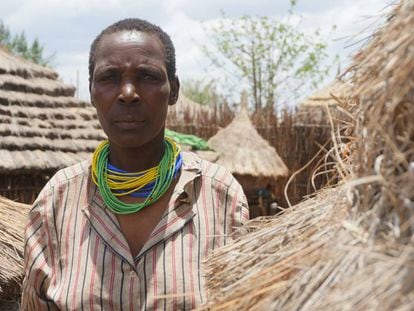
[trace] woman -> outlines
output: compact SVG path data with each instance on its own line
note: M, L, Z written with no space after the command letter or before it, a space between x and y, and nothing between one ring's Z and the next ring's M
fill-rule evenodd
M180 83L175 72L175 51L170 38L158 27L140 19L126 19L109 26L96 38L91 47L89 65L91 102L96 109L100 123L109 139L96 149L92 160L85 161L59 171L46 185L37 199L30 213L25 236L25 275L22 300L22 310L48 310L52 309L81 310L109 309L114 310L192 309L206 301L205 282L202 271L202 261L216 248L226 243L228 235L248 218L247 203L241 187L229 172L219 166L200 159L195 154L181 152L174 142L163 137L168 106L176 104Z

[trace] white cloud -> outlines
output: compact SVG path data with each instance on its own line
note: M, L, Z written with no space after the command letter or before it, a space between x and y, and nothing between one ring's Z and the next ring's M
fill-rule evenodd
M329 27L335 24L336 30L331 33L330 38L331 42L329 51L332 54L338 53L345 64L349 63L349 57L358 49L359 49L364 41L363 38L367 38L384 19L384 12L388 12L384 8L388 7L387 1L375 0L355 1L345 0L328 10L320 12L316 12L304 13L304 23L303 27L308 28L319 28L326 36L330 32Z
M6 1L2 0L0 6L1 17L14 33L25 31L29 40L38 37L46 49L46 56L56 52L55 67L64 81L75 85L78 71L80 78L80 96L88 100L87 67L89 47L94 37L105 27L117 20L128 17L138 17L146 19L159 25L170 34L177 50L177 64L178 72L182 78L207 76L209 62L201 50L200 46L209 43L201 22L213 23L219 19L221 9L230 17L236 17L245 14L252 14L274 16L284 16L289 5L289 0L225 0L196 1L192 0L155 0L151 1L123 0L22 0ZM304 17L303 27L310 29L320 27L324 32L334 24L338 26L334 38L349 36L368 25L362 15L374 15L392 0L371 0L357 1L351 0L315 1L301 0L297 9ZM346 41L334 41L329 53L345 55L350 53L344 48Z

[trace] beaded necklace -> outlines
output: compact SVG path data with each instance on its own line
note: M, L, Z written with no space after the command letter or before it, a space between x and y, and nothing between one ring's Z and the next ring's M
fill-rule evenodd
M92 179L99 189L105 203L111 211L117 214L127 214L134 213L155 202L167 191L173 179L178 173L182 164L182 159L179 146L171 139L166 137L164 142L165 146L165 151L160 163L156 166L140 172L130 173L120 169L110 164L108 160L109 150L109 143L107 140L101 143L94 152L92 163ZM145 198L144 202L138 203L125 203L117 198L126 195Z

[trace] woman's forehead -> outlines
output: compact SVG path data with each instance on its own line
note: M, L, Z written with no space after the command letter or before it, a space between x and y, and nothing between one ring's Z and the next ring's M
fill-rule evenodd
M156 36L142 31L130 30L124 30L122 31L116 32L104 35L101 41L98 45L96 56L98 58L103 56L107 56L120 51L131 49L137 49L143 52L146 52L154 57L158 58L162 58L162 60L165 60L165 50L163 45L160 39Z
M132 30L130 31L125 31L119 32L114 34L118 40L118 41L126 43L133 43L144 44L150 35L152 37L150 38L154 38L156 37L152 36L147 33L139 31Z

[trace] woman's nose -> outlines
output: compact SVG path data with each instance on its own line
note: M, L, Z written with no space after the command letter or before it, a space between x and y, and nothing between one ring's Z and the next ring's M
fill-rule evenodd
M139 100L139 96L137 92L136 88L132 82L131 81L127 81L122 84L121 89L119 95L119 99L121 102L128 103L133 103L138 101Z

